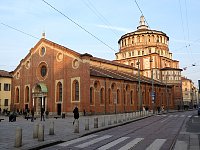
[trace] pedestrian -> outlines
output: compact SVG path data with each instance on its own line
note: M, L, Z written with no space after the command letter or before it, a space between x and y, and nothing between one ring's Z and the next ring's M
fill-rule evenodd
M34 108L32 108L31 111L31 122L34 122Z
M42 120L45 121L44 116L44 108L41 108L41 122Z
M74 115L74 119L73 124L74 125L76 118L78 121L79 115L79 111L77 106L76 106L73 111Z

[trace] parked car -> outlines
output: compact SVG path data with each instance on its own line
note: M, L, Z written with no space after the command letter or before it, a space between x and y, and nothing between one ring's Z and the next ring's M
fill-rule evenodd
M200 115L200 107L198 107L198 115Z

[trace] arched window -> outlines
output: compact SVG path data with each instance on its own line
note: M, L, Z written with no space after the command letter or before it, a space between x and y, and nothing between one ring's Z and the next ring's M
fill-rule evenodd
M16 103L19 103L19 88L17 86L15 93L15 97Z
M126 90L124 90L124 105L126 105Z
M104 90L105 89L101 88L100 93L100 104L104 104Z
M117 93L117 104L120 104L120 90L118 88Z
M74 80L73 85L73 101L79 101L79 82L76 80Z
M131 91L130 96L130 104L133 104L133 91Z
M62 84L63 83L59 82L57 84L57 101L62 101Z
M110 105L111 103L111 90L109 88L108 93L108 101Z
M91 105L95 102L93 102L94 96L94 91L92 87L90 89L90 103Z
M25 91L25 102L29 102L29 88L30 87L26 86Z

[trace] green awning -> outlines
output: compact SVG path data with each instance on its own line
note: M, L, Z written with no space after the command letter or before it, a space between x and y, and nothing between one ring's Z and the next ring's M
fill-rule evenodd
M43 83L37 83L37 86L40 86L42 94L43 93L47 93L48 91L47 86Z

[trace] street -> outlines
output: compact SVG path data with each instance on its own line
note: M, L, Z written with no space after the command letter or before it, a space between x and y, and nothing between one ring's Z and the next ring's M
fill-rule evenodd
M70 149L74 150L79 149L85 149L89 150L96 149L102 150L109 149L115 149L124 150L128 149L145 150L143 149L150 150L167 150L174 149L178 150L179 149L183 150L188 149L199 149L199 143L196 143L196 145L191 145L188 143L188 139L184 139L182 135L187 135L187 137L190 138L190 133L194 137L195 133L199 132L198 126L200 123L200 119L197 115L197 111L186 111L184 112L180 112L165 114L157 115L124 125L113 128L103 131L92 134L82 137L69 141L50 147L43 149ZM197 135L194 140L198 141L199 137ZM194 142L191 143L195 144Z

